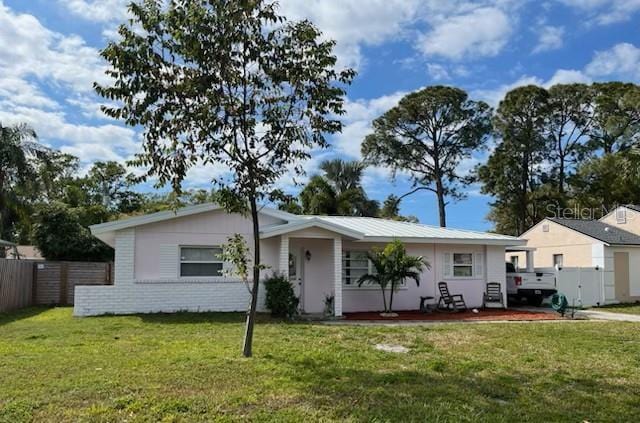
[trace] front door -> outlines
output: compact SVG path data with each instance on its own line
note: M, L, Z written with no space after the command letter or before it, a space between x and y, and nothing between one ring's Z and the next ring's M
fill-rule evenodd
M303 311L303 303L302 270L302 265L301 252L297 250L289 252L289 280L292 284L295 295L299 298L299 305L298 307L300 311Z
M615 296L617 301L624 302L630 302L629 292L630 288L629 275L629 253L625 252L614 252L614 267L615 289Z

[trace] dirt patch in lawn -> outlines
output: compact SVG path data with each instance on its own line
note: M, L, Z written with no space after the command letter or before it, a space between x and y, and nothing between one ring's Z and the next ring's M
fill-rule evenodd
M471 311L457 312L441 312L423 313L419 311L399 311L397 317L382 317L379 312L368 312L346 313L344 315L346 320L363 321L375 320L376 321L507 321L548 320L558 320L562 319L557 313L544 311L537 312L524 310L504 309L488 309L484 310L479 310L475 313Z

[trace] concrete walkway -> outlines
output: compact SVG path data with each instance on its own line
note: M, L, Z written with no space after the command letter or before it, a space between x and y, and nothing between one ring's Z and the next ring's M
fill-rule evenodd
M640 323L640 315L627 314L621 313L616 313L597 310L589 309L587 310L580 310L576 311L576 317L581 318L600 320L618 321L633 322Z

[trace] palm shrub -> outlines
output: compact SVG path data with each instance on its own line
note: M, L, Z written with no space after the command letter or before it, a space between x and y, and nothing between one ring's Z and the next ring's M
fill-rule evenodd
M420 275L424 268L429 269L431 265L421 256L411 256L407 254L404 244L400 240L396 240L386 245L384 249L374 248L372 252L367 254L374 268L374 272L366 274L359 278L358 283L359 287L364 283L380 285L385 313L393 313L392 309L394 294L405 280L410 279L414 280L419 287ZM386 292L387 288L391 290L388 305L386 299Z
M290 318L297 314L297 311L299 300L296 296L290 281L285 276L274 274L264 281L266 292L266 300L265 298L266 307L270 310L272 315L278 317L285 317Z

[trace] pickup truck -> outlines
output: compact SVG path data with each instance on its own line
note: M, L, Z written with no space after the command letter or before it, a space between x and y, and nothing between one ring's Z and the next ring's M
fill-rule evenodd
M557 293L555 276L553 273L531 272L517 272L513 263L507 262L506 267L507 293L508 297L512 299L518 300L526 299L527 303L536 306L540 306L544 299L556 293Z

